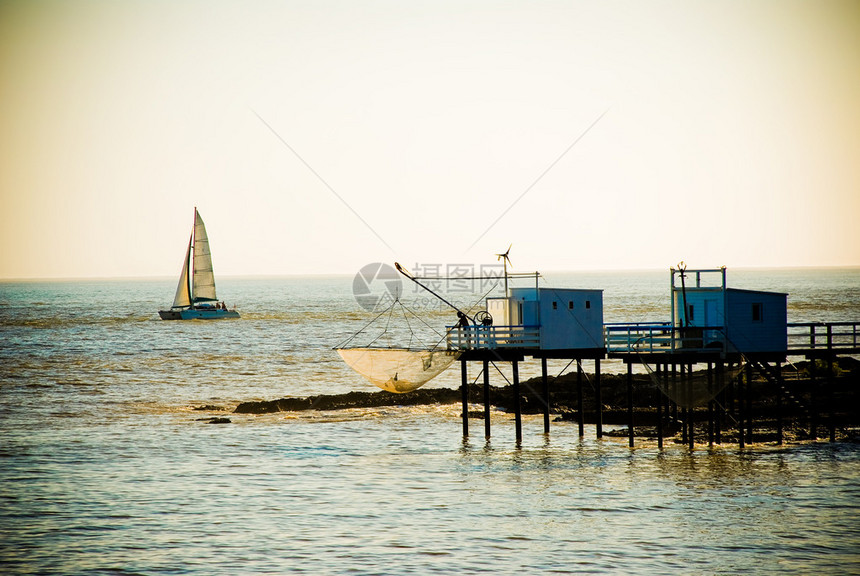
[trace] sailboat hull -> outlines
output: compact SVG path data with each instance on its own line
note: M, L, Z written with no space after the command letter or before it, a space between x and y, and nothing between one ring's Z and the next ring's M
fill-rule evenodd
M159 310L159 316L164 320L186 320L199 319L204 320L227 319L236 319L241 317L236 310L210 309L184 309L182 310Z

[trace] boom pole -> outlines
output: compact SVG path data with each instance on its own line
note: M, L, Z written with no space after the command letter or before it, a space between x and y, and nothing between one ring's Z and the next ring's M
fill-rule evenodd
M395 262L396 269L403 275L439 299L457 312L469 318L468 315L446 299L431 289L420 282L414 277L404 268L399 263Z

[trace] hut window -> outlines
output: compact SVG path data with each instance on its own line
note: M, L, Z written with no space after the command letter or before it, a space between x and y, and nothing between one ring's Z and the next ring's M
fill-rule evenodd
M557 303L558 302L554 301L552 303L552 309L555 310L557 309Z
M694 321L695 319L694 311L694 307L691 303L688 307L688 320L690 321Z
M762 309L762 303L752 303L752 322L762 322L763 318Z
M574 307L573 301L569 301L569 305L568 308L573 311Z
M591 307L590 302L591 301L587 300L585 302L585 307L586 309L590 309Z

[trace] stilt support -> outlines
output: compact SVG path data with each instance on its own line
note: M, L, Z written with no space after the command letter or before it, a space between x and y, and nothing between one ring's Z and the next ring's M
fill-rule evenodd
M783 391L783 386L782 367L781 363L777 362L776 367L777 386L776 395L776 408L777 430L777 444L782 446L784 433L783 426L782 401Z
M634 426L633 413L634 415L633 406L633 383L632 362L627 362L627 389L628 411L628 439L629 447L634 447Z
M489 439L491 435L490 420L490 402L489 395L490 391L489 378L489 362L486 360L483 361L483 388L484 410L485 438Z
M658 448L662 450L663 446L663 420L662 409L664 401L662 391L658 389L657 393L658 395L656 402L657 402L657 432ZM658 371L657 376L664 384L664 388L668 377L668 372L666 369L660 370L660 365L658 365Z
M547 359L542 357L541 362L542 375L543 393L544 425L544 433L549 433L550 429L550 396L548 378Z
M468 377L467 360L461 360L461 388L462 410L462 420L463 434L464 438L469 436L469 429L468 420L469 416L468 411Z
M603 433L602 424L602 401L601 388L600 365L600 358L595 359L595 393L596 397L595 401L596 407L596 434L597 438L602 438Z
M514 408L515 410L515 430L516 442L519 446L522 440L522 422L521 411L520 390L520 386L518 370L518 363L515 359L512 363L513 381Z
M581 438L584 434L584 424L583 401L583 397L582 380L583 372L581 363L581 359L577 359L576 363L577 365L577 381L578 423L578 432Z

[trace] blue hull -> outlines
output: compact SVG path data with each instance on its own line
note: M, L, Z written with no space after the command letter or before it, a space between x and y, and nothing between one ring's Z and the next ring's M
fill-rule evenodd
M186 320L199 319L204 320L227 319L233 319L240 318L239 312L233 310L211 309L186 309L182 310L163 310L159 311L159 316L164 320Z

